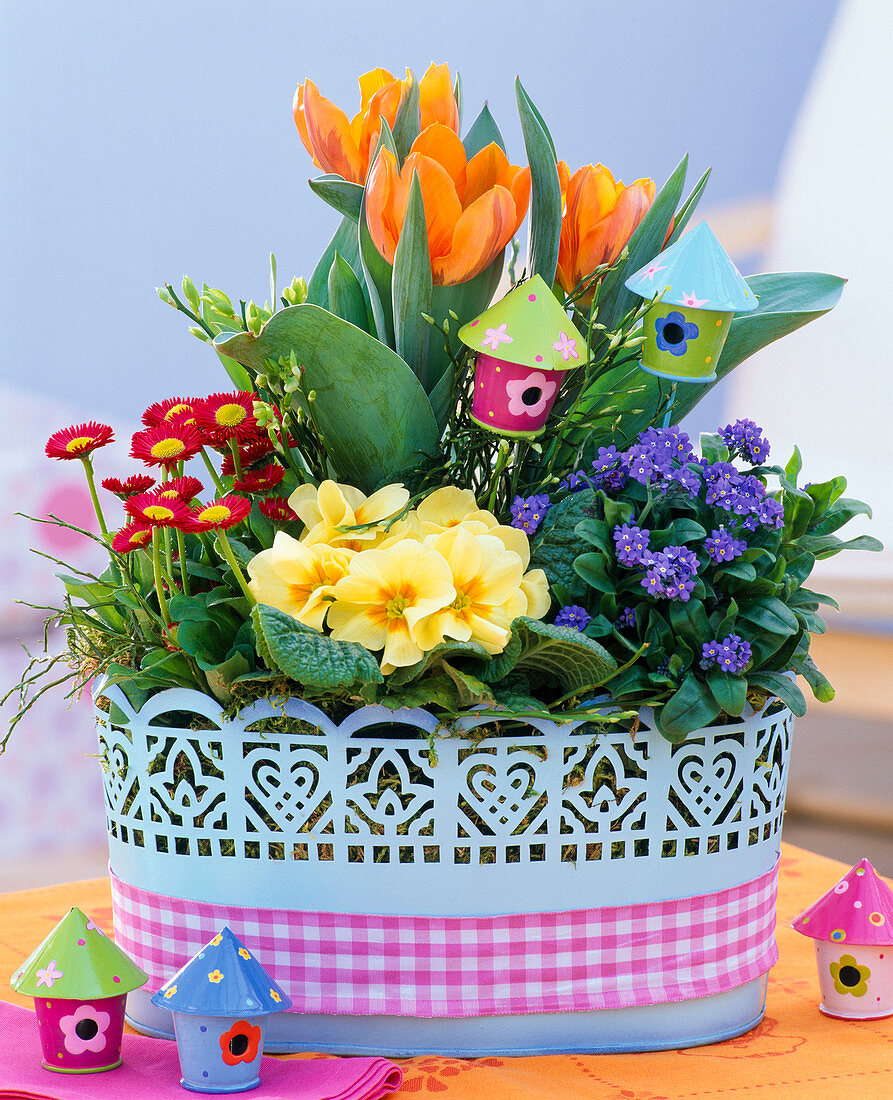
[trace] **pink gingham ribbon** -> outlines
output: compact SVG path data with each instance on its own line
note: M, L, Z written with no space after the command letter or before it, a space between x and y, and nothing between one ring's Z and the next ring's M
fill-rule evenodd
M310 912L201 903L172 898L131 886L111 875L116 940L150 976L149 988L155 990L205 945L224 923L245 942L293 999L293 1012L446 1017L610 1009L683 1000L728 991L765 973L778 959L774 936L777 865L772 871L735 887L700 896L618 907L478 917L437 917Z

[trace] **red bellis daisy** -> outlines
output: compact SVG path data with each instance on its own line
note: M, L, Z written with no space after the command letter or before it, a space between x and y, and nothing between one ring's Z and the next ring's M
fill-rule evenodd
M255 466L273 452L274 446L266 435L253 440L246 445L239 447L239 458L243 472ZM234 476L235 470L232 452L228 451L222 457L221 473L225 476Z
M267 493L280 483L285 475L284 467L274 462L255 470L244 473L243 477L235 481L233 487L237 492L252 493Z
M187 504L202 492L204 487L196 477L184 476L169 480L158 487L156 491L158 496L165 499L177 499Z
M183 421L190 424L194 424L195 410L199 399L175 397L151 404L142 415L142 423L148 427L152 427L162 424Z
M78 459L114 441L113 429L108 425L93 421L64 428L51 435L45 446L45 452L48 457L65 460Z
M170 468L180 462L191 458L202 448L202 438L195 428L184 422L175 422L170 424L158 425L134 434L132 439L131 456L142 461L149 466L162 466Z
M101 483L103 488L119 497L120 499L125 500L130 496L148 491L156 484L155 479L149 475L136 474L129 477L123 482L116 478L104 478Z
M299 517L289 506L286 497L271 497L258 502L258 508L262 515L275 524L284 524L297 521Z
M221 529L227 529L236 525L246 518L251 510L251 503L243 497L230 494L215 500L204 506L198 507L191 515L191 530L199 532Z
M142 548L152 541L152 528L135 522L121 528L113 538L112 547L116 552L123 554Z
M188 508L180 499L164 498L157 492L140 494L129 498L125 503L125 511L139 524L154 527L178 527L185 530L189 525L190 513Z
M228 393L215 393L200 401L197 406L195 419L197 427L208 435L218 444L234 439L241 441L249 439L257 433L258 428L252 405L257 398L255 393L239 391Z

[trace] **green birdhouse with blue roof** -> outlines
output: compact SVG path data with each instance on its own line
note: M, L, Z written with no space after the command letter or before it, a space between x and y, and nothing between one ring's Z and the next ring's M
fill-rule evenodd
M645 372L677 381L708 383L716 380L716 366L734 314L755 309L758 303L755 295L706 222L702 222L625 281L625 287L644 298L655 300L643 320L644 343L640 365Z

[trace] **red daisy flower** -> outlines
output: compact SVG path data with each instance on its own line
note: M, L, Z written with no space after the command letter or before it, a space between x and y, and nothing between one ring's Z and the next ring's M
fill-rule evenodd
M157 491L129 497L125 502L125 510L138 524L153 527L178 527L185 530L189 526L190 512L187 506L179 499L165 498Z
M273 523L284 524L297 521L299 517L290 507L286 498L282 497L272 497L259 501L258 506L261 513Z
M119 553L129 553L142 547L151 541L152 533L151 527L135 522L120 529L112 540L112 548Z
M116 478L104 478L101 483L102 487L124 500L133 495L144 492L152 488L156 483L154 478L149 475L136 474L129 477L123 482Z
M159 497L166 499L177 499L187 504L202 492L204 487L196 477L184 476L169 480L158 487L156 492Z
M246 445L239 447L239 455L241 467L244 472L269 456L275 449L268 436L264 435L253 440ZM223 455L221 472L225 476L234 476L235 470L232 453L228 449Z
M258 426L253 410L253 404L257 397L256 393L243 391L234 391L230 393L221 393L211 394L197 404L195 414L196 425L210 436L219 444L231 439L248 440L258 432Z
M189 424L194 424L195 410L199 399L175 397L166 399L149 406L142 415L142 423L148 427L184 421Z
M50 437L45 446L46 457L66 460L77 459L114 441L113 429L108 425L93 421L71 426L56 432Z
M130 456L141 460L147 465L171 467L182 461L190 460L202 447L202 438L194 427L184 421L155 426L133 434Z
M244 520L251 510L251 503L243 497L231 494L214 500L207 505L201 506L191 513L191 530L198 532L208 531L218 529L227 529L236 525Z
M237 491L247 493L263 493L268 492L281 482L285 475L285 469L275 461L255 470L244 473L243 477L235 481L233 487Z

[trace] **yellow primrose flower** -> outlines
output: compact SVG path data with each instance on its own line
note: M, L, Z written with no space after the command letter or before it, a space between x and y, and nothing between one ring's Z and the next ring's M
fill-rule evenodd
M456 595L450 605L418 622L414 634L415 640L427 651L448 637L461 641L475 641L492 654L501 653L509 639L512 619L525 613L527 601L520 591L523 569L520 555L506 549L502 541L490 535L472 533L463 526L456 526L438 535L429 536L424 543L426 549L436 550L449 564Z
M453 528L467 521L481 522L487 528L497 526L498 522L495 516L490 512L479 508L473 492L467 489L461 489L455 486L447 486L434 491L420 503L416 510L416 514L421 524L422 535L438 534L445 530Z
M277 531L272 547L257 554L248 564L249 590L258 603L266 604L290 615L305 625L321 631L329 605L323 598L324 593L348 572L349 562L355 551L344 548L334 548L325 544L304 544L282 531Z
M383 650L381 662L382 673L388 674L398 667L411 665L421 659L423 650L413 637L421 620L449 605L457 597L448 563L438 552L426 549L416 540L404 539L385 548L362 551L351 559L348 574L326 592L335 599L328 613L328 624L334 639L358 642L371 651Z
M523 615L535 619L540 619L549 611L551 604L547 577L542 569L535 569L525 572L520 585L520 591L526 598L526 605L520 610L515 610L515 616ZM506 549L518 554L522 562L522 568L526 570L530 560L530 546L528 537L524 531L507 525L488 526L476 519L465 519L460 525L475 534L484 534L498 538L504 545Z
M387 485L368 497L355 487L326 480L317 488L311 485L304 485L295 490L288 499L289 505L306 526L300 541L309 544L323 543L359 551L365 549L381 532L373 528L364 531L344 532L339 528L380 523L401 512L409 502L409 492L400 484Z

